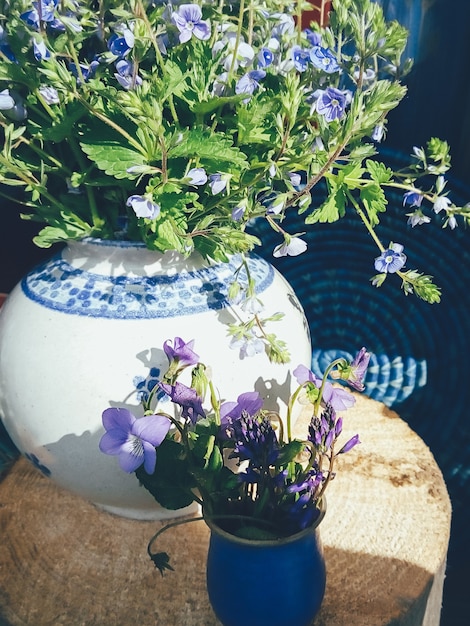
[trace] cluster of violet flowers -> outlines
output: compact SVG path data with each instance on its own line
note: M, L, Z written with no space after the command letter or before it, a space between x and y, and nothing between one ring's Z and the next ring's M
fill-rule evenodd
M293 372L299 385L290 398L286 420L264 406L263 398L255 391L241 393L235 401L219 400L212 380L194 350L194 342L175 337L174 341L166 340L163 347L168 359L168 368L149 396L143 399L144 416L138 418L126 408L107 408L103 413L104 432L99 445L102 453L118 456L120 467L128 473L135 472L142 484L158 499L159 475L163 476L165 491L185 491L186 500L176 493L176 501L182 506L194 501L202 506L204 516L212 518L231 532L248 537L253 533L258 537L271 538L293 534L312 525L320 514L322 498L329 483L335 476L335 459L360 443L358 434L339 445L344 420L336 414L354 405L355 396L342 386L333 384L328 378L344 381L357 391L362 390L370 355L363 347L350 363L342 358L332 361L321 378L301 364ZM311 416L305 439L297 439L292 432L292 413L295 403L299 401L310 406ZM187 368L191 368L191 386L186 385L178 379ZM173 464L181 477L182 464L185 471L182 481L172 484ZM159 556L155 562L159 568Z

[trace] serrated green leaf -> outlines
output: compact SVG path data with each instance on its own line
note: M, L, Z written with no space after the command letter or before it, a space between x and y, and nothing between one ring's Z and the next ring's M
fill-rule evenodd
M306 217L305 224L324 223L331 223L336 221L345 214L345 197L341 188L330 195L323 204Z
M378 213L386 211L387 201L385 194L382 188L379 184L371 184L361 188L360 197L362 202L367 212L371 225L376 226L379 222Z
M366 166L368 171L372 179L380 185L381 184L388 183L392 179L393 175L393 171L384 164L384 163L372 160L366 160Z
M92 161L96 164L99 169L103 171L108 175L118 179L123 179L127 178L132 179L136 178L137 174L126 171L133 166L141 166L146 163L143 154L127 146L115 139L93 139L89 137L82 140L80 143L82 149Z
M214 163L219 165L218 169L224 170L229 165L240 170L249 167L245 154L232 144L231 140L221 133L213 133L196 128L191 130L187 129L183 131L180 142L169 150L169 157L182 157L191 158L198 157L201 163Z

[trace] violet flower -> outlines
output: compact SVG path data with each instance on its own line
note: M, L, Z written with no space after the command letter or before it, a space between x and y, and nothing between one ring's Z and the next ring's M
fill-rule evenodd
M205 417L205 413L202 404L202 400L197 394L195 390L177 381L174 385L160 382L158 385L170 398L172 402L179 405L182 409L182 417L188 419L194 424L197 422L198 416Z
M142 196L138 195L131 195L127 200L126 204L128 207L132 207L137 217L151 219L155 219L159 215L160 211L160 206L154 203L150 200Z
M394 273L400 270L405 265L407 256L403 252L403 245L395 243L391 243L389 248L383 251L381 255L375 259L374 265L376 270L383 273Z
M184 43L190 40L193 34L197 39L204 40L210 39L211 31L209 22L202 20L202 12L200 7L195 4L183 4L178 8L178 12L172 12L172 18L179 32L179 39L180 43Z
M327 73L335 73L340 69L336 59L332 52L328 49L320 46L314 46L310 52L310 59L312 63L317 69L322 70Z
M156 449L165 438L169 430L171 423L169 419L162 415L148 415L138 419L128 410L124 408L107 408L102 415L102 420L106 431L100 440L99 447L102 452L109 455L117 455L121 469L131 474L143 464L145 471L149 474L154 473L156 462Z
M194 340L185 343L180 337L175 337L172 346L171 344L171 340L166 340L163 345L164 351L169 361L170 365L175 361L180 367L185 367L197 364L199 360L199 356L193 351Z
M277 258L285 256L297 256L301 254L306 251L307 247L307 243L302 239L298 237L289 237L283 244L279 245L274 249L273 254L274 257Z
M346 100L346 95L341 91L333 87L327 87L327 90L319 90L318 97L316 101L316 109L319 114L324 116L327 122L330 122L341 119L345 114Z
M263 400L258 392L246 392L239 395L236 402L231 401L227 401L221 404L220 409L220 414L221 422L223 425L240 418L243 412L251 416L256 415L263 406Z

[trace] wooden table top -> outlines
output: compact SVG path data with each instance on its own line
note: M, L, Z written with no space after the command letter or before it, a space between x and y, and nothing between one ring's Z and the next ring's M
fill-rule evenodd
M148 540L163 523L135 521L114 516L56 486L24 459L19 459L0 484L0 625L12 626L219 626L208 601L205 585L205 564L209 532L203 521L168 530L159 542L160 548L170 553L175 570L162 577L145 554ZM327 588L321 611L314 622L315 626L438 626L451 518L451 506L443 478L429 449L398 415L379 403L358 395L356 405L344 413L344 440L358 432L362 444L339 459L336 476L327 493L327 514L320 527L327 568ZM295 428L304 433L307 422L301 417Z

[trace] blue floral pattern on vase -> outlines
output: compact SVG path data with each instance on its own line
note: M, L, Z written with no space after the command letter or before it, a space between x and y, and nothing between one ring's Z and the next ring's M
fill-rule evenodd
M165 318L200 313L211 309L218 310L228 306L228 288L240 265L240 257L233 257L229 262L209 266L175 275L129 276L109 276L75 268L59 255L52 260L37 267L21 281L23 293L30 299L48 308L71 314L91 317L121 319L138 319ZM260 257L251 256L248 261L250 272L257 285L257 291L260 295L273 283L274 271L271 265ZM237 275L243 283L245 274L243 268Z

